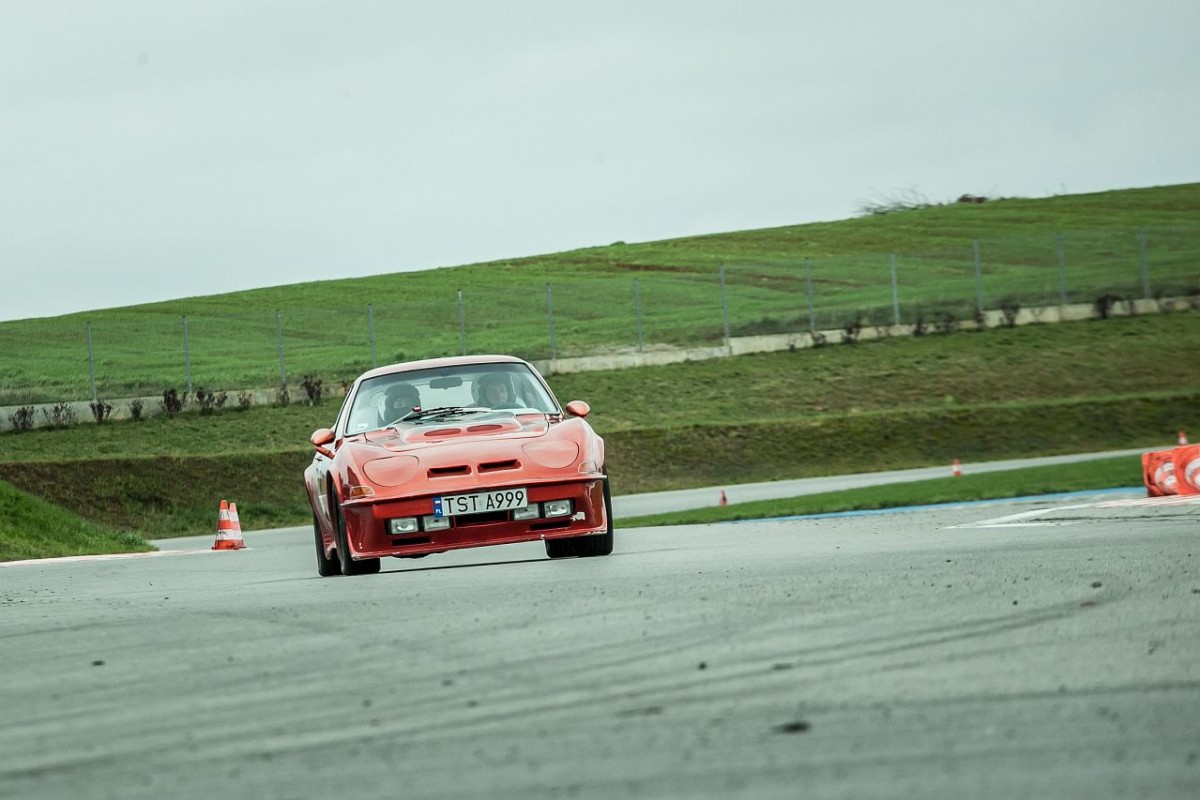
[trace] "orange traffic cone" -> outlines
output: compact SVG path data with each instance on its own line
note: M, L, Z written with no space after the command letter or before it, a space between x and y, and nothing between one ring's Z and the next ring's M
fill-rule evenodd
M960 462L957 458L952 460L952 476L957 477L963 476L962 470Z
M1174 465L1176 481L1175 487L1178 495L1200 495L1200 445L1187 445L1176 448L1172 453L1172 461Z
M237 517L236 504L231 507L226 500L222 499L219 506L218 523L213 550L222 550L241 549L245 547L240 528L240 522Z
M724 506L728 505L728 502L725 490L722 489L720 492L719 501L719 506Z
M1178 434L1178 446L1184 446L1189 444L1186 432L1181 430Z

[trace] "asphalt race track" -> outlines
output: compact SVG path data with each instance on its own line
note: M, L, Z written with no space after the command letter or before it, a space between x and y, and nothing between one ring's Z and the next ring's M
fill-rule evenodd
M1034 504L986 504L908 513L622 531L610 558L550 562L537 544L387 561L380 576L318 579L309 529L246 534L248 550L212 552L208 540L170 540L153 556L0 565L0 796L5 798L844 797L1200 798L1200 502L1149 503L1110 496Z

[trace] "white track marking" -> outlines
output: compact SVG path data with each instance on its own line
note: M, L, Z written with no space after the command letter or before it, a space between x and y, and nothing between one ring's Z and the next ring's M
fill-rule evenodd
M1104 510L1163 508L1195 505L1200 507L1200 495L1166 496L1102 501L1091 503L1046 507L966 524L950 526L946 529L959 529L1005 527L1061 526L1076 524L1086 521L1096 521L1073 518L1049 519L1036 519L1058 513L1087 509L1106 509ZM1113 516L1114 521L1121 518Z
M219 552L237 552L235 551L220 551L209 549L191 549L189 550L162 550L140 553L108 554L87 555L0 562L0 568L17 566L98 561L119 560L137 558L145 558L165 556L190 555Z

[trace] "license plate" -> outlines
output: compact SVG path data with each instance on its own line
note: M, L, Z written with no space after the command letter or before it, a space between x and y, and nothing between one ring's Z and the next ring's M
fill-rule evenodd
M444 517L485 513L519 508L529 505L527 488L517 488L467 494L433 497L433 516Z

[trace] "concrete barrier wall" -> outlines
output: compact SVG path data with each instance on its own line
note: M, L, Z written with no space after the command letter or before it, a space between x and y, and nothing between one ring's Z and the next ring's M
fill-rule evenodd
M593 356L534 361L534 365L545 375L656 366L749 354L785 351L843 344L848 338L845 329L831 329L822 331L734 337L724 346L689 348L652 346L640 351L631 348ZM1003 310L988 310L978 319L954 321L954 331L971 331L989 328L1090 320L1102 316L1095 305L1090 303L1019 309L1010 320ZM1190 297L1116 301L1106 313L1114 317L1192 310ZM863 326L855 336L856 342L914 335L916 325L908 324L888 326ZM255 406L276 404L276 389L227 390L226 410L237 407L237 396L243 392L249 393ZM67 403L79 424L95 422L89 401L71 401ZM114 407L109 420L129 419L133 398L104 399ZM144 417L162 415L161 396L141 397ZM45 427L51 424L48 416L56 404L34 405L34 427ZM13 429L12 417L21 406L0 407L0 431ZM298 385L288 387L293 402L307 402L302 388ZM928 326L926 335L938 335L936 326ZM195 413L196 407L193 401L183 413Z

